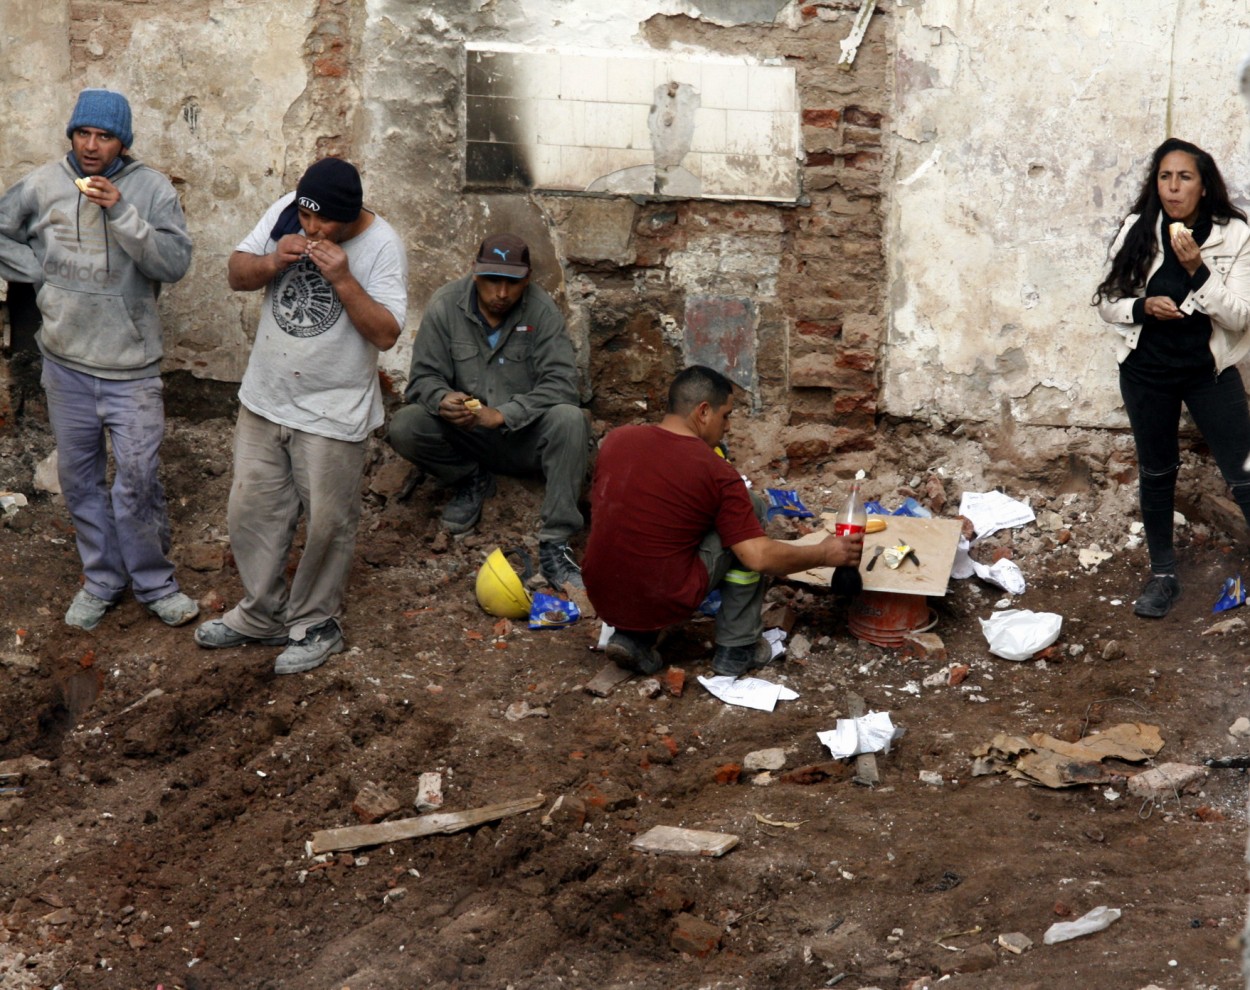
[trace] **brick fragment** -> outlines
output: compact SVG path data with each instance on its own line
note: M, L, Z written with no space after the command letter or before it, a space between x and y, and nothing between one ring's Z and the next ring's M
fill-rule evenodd
M674 920L674 926L670 939L670 945L676 950L698 958L706 957L719 949L722 935L721 929L693 915L681 913Z
M398 810L401 806L400 802L392 796L379 784L372 782L366 782L356 796L351 809L364 824L374 823Z

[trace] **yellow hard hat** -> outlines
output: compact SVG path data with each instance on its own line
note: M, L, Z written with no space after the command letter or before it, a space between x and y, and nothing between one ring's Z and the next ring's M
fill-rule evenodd
M489 554L479 571L476 580L476 597L482 608L490 614L502 617L517 619L528 617L532 604L532 598L501 548L497 548ZM511 549L507 552L521 557L527 578L532 573L532 566L527 555L521 549Z

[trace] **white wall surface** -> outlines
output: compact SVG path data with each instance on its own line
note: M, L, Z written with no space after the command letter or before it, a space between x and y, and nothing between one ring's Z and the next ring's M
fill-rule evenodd
M1203 4L1148 0L1125 4L1063 0L1042 4L1000 0L900 0L896 5L896 90L889 228L890 320L882 408L889 413L948 421L1010 419L1039 425L1124 426L1111 335L1088 302L1101 276L1107 247L1140 186L1150 154L1168 135L1188 139L1212 152L1236 201L1245 209L1250 182L1247 113L1237 89L1237 66L1250 45L1250 5L1243 0Z

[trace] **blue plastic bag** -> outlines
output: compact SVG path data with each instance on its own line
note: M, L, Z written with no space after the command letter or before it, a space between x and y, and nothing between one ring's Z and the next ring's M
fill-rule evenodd
M1246 590L1243 585L1241 576L1239 573L1234 577L1227 578L1224 583L1221 595L1212 608L1213 613L1230 610L1245 604L1247 597Z
M580 618L580 612L575 603L553 595L538 593L534 597L527 626L532 630L569 627Z
M768 506L767 511L767 518L771 520L775 514L793 518L808 518L813 517L814 513L807 509L798 496L796 490L769 489L765 489Z

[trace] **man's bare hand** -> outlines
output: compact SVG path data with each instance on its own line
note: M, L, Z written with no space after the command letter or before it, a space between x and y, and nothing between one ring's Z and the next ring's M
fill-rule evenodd
M308 257L318 268L327 281L334 285L345 277L350 277L349 263L345 252L339 244L328 240L308 240L306 251Z
M89 184L83 191L86 198L104 209L108 209L120 201L120 192L110 180L100 175L89 176Z
M282 271L292 264L296 263L307 254L308 240L303 234L294 233L283 236L277 243L274 254L278 272Z
M829 536L819 544L824 554L824 566L841 567L858 567L862 556L864 535L860 533L846 536Z

